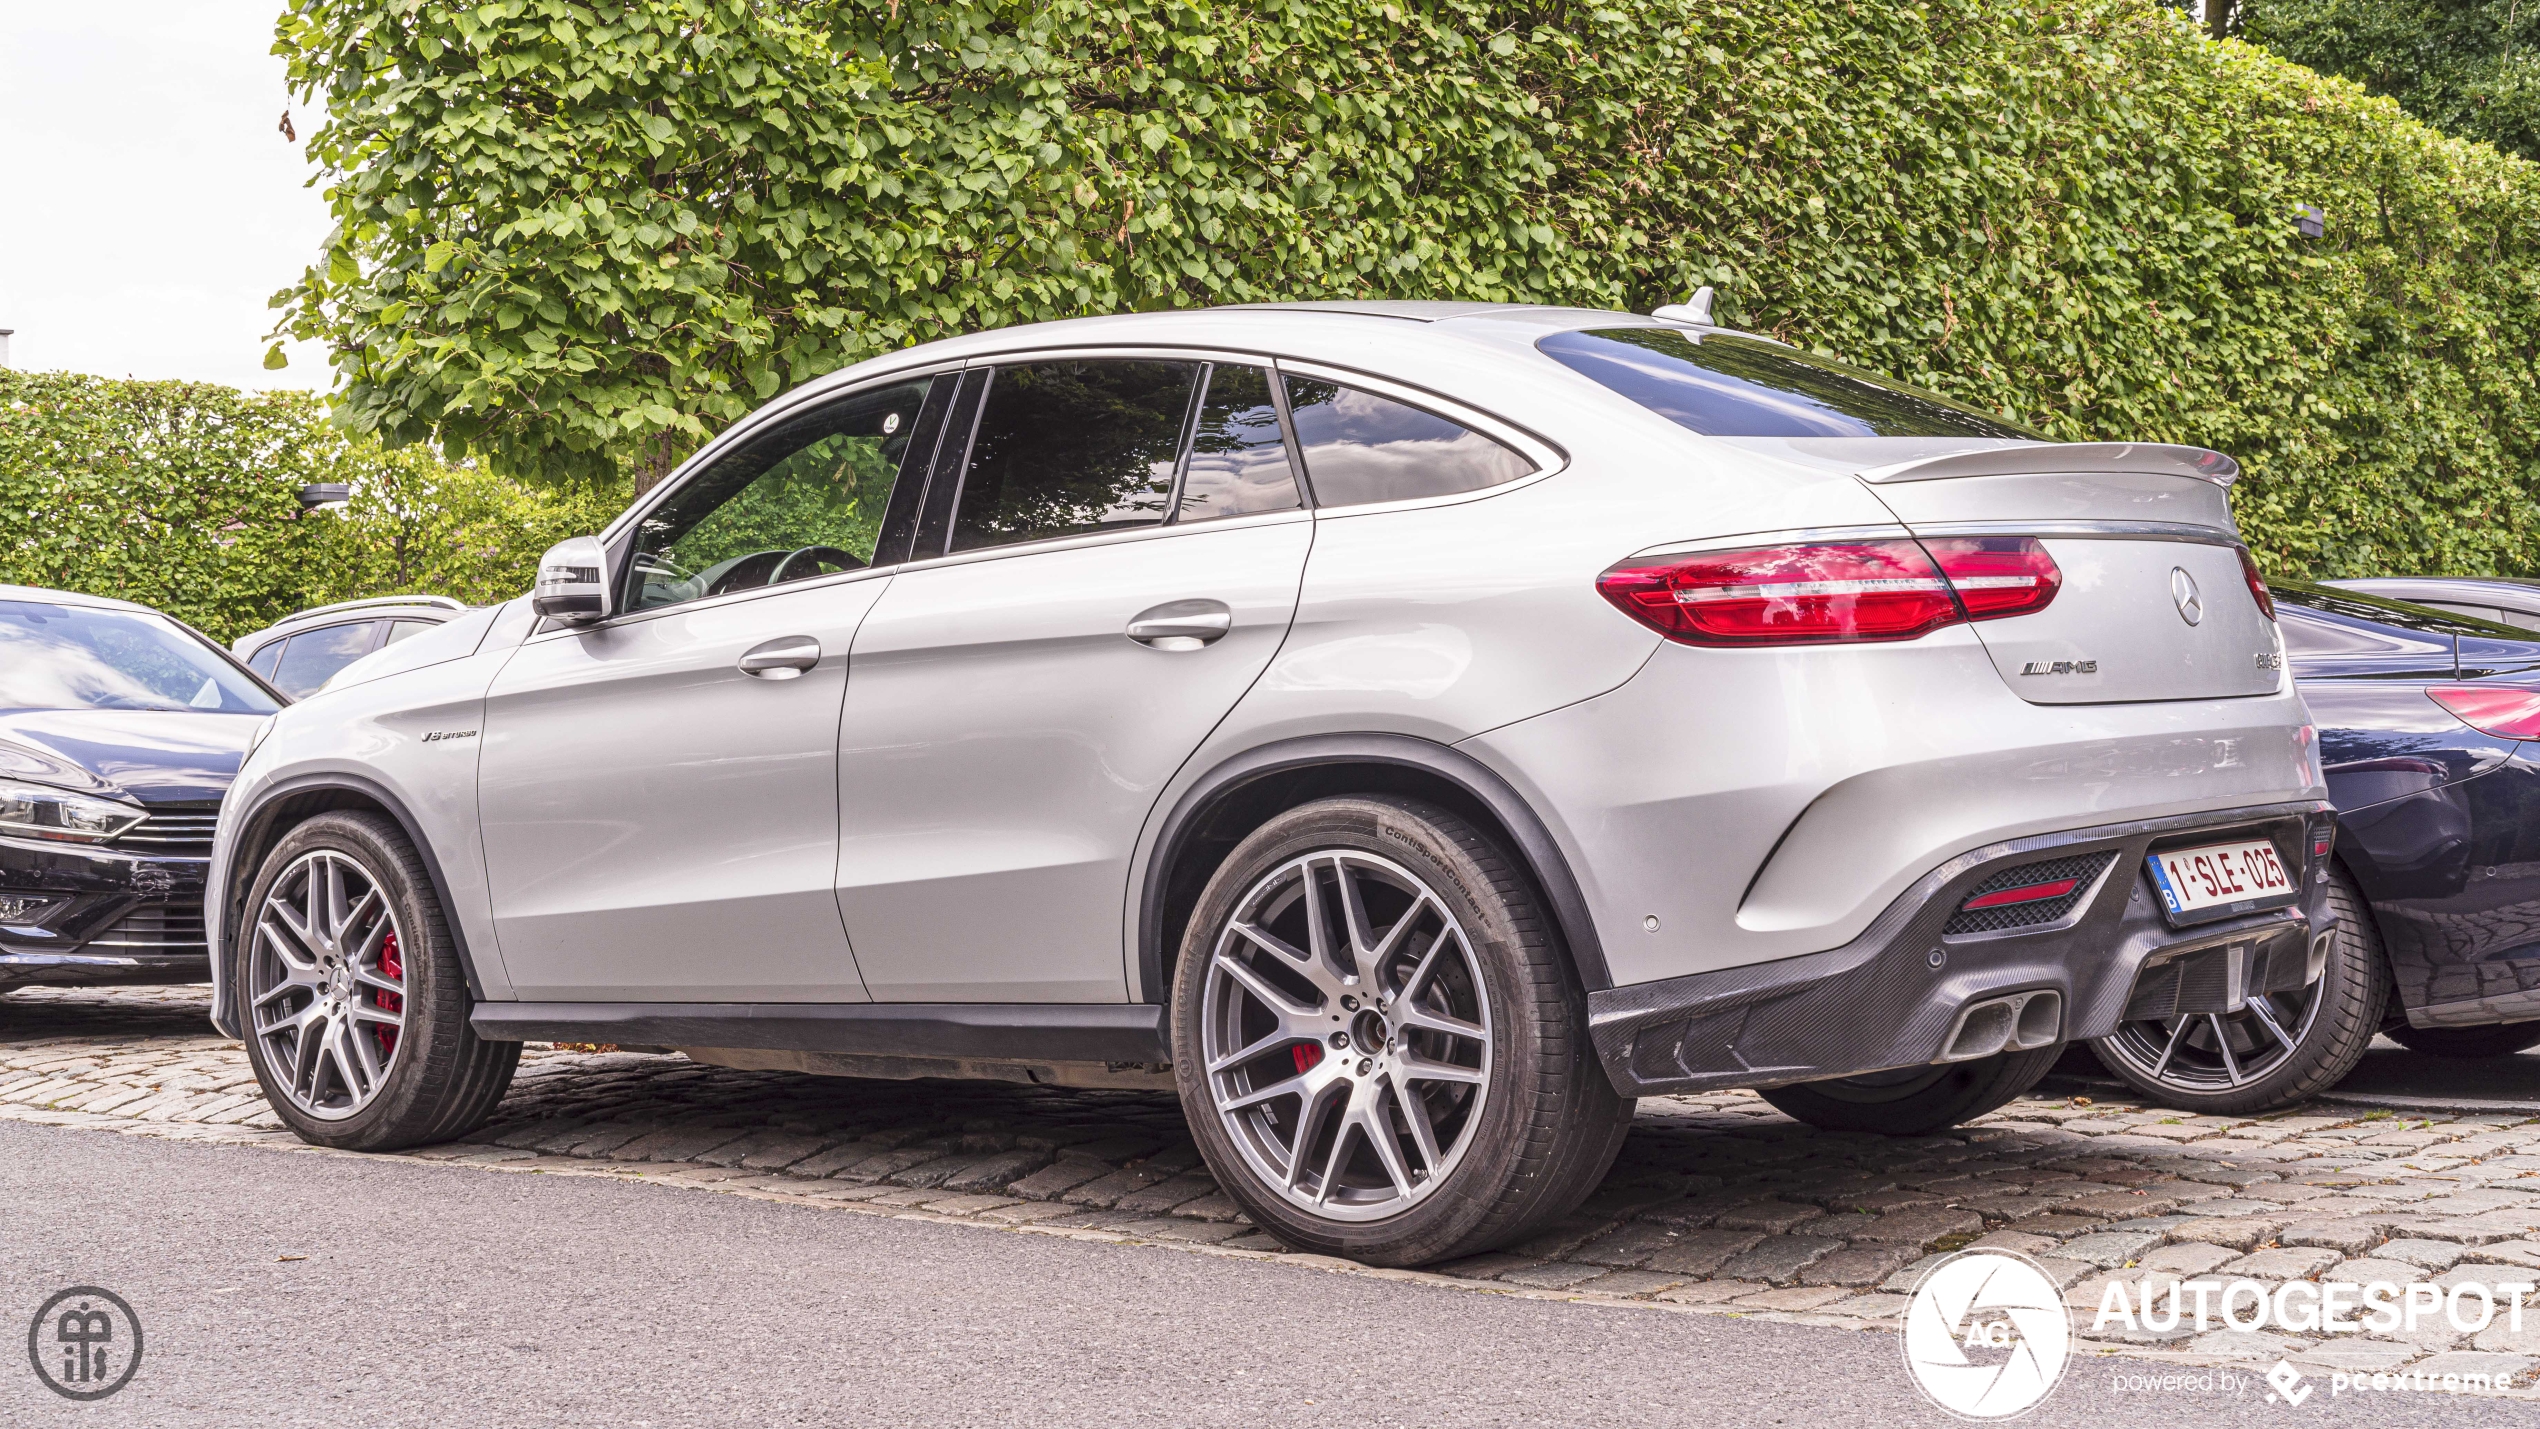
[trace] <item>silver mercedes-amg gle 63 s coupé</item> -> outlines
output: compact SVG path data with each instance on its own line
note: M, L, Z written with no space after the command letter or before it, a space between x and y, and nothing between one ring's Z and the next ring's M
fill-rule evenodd
M243 1039L275 1109L310 1142L381 1149L458 1136L487 1117L531 1038L657 1045L721 1066L1176 1089L1213 1174L1258 1225L1296 1245L1398 1265L1475 1253L1567 1213L1606 1171L1639 1095L1747 1087L1815 1126L1912 1134L1982 1114L2034 1084L2066 1044L2158 1015L2185 1025L2321 977L2330 815L2316 751L2261 582L2228 513L2229 458L2183 446L2069 443L1708 319L1707 302L1656 315L1479 304L1338 302L1125 315L1010 328L919 345L806 384L720 435L604 532L549 551L533 592L373 652L265 728L222 807L208 897L223 1030Z

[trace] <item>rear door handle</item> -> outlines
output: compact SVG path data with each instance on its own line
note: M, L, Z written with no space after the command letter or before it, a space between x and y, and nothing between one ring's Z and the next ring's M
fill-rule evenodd
M806 636L789 636L766 641L745 652L736 663L743 673L771 680L792 679L813 668L821 658L822 650L817 640Z
M1225 636L1232 628L1232 612L1226 604L1209 598L1176 601L1154 606L1134 617L1124 631L1129 639L1161 651L1195 651Z

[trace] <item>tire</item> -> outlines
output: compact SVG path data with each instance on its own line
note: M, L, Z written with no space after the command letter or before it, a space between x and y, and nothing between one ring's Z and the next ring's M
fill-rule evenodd
M454 1139L481 1125L510 1086L521 1044L480 1039L470 1027L471 997L452 936L421 859L400 828L381 815L338 810L313 817L292 829L266 857L241 915L230 971L240 992L250 1062L269 1103L284 1123L305 1142L341 1149L387 1151Z
M2182 1110L2225 1115L2254 1114L2298 1103L2333 1087L2355 1069L2382 1024L2390 982L2379 935L2367 902L2340 868L2330 868L2327 893L2332 929L2321 978L2296 992L2253 997L2244 1012L2122 1024L2117 1032L2092 1044L2100 1063L2112 1074L2154 1102Z
M1810 1126L1827 1131L1922 1135L1951 1127L2007 1104L2043 1080L2063 1053L2062 1045L2021 1052L2002 1052L1986 1058L1852 1078L1795 1084L1762 1090L1757 1093L1777 1109Z
M1573 1210L1613 1164L1634 1107L1608 1080L1588 1038L1585 994L1530 881L1507 854L1456 813L1423 802L1371 796L1329 798L1282 813L1241 841L1204 888L1180 948L1171 1009L1175 1074L1194 1137L1220 1185L1263 1230L1295 1247L1383 1266L1411 1266L1472 1255L1527 1235Z
M2450 1059L2486 1059L2513 1055L2540 1044L2540 1022L2517 1022L2490 1026L2418 1028L2403 1025L2387 1029L2387 1035L2415 1053Z

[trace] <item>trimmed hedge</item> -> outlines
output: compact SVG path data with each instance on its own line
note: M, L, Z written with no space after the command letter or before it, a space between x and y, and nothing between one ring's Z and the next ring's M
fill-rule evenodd
M293 0L276 46L333 117L311 150L331 171L339 231L303 282L279 297L290 330L335 346L344 420L398 442L435 438L525 476L653 472L778 389L871 354L951 332L1114 309L1337 295L1501 299L1645 308L1714 282L1726 317L2074 437L2182 440L2228 450L2250 470L2237 507L2270 568L2289 574L2540 571L2534 170L2242 43L2214 43L2150 0L1950 0L1873 4L1652 0L1636 6L1268 0L1240 8L1173 0L500 0L465 7L413 0ZM2327 238L2297 237L2296 205L2326 209Z
M558 539L597 530L623 507L623 492L531 488L480 471L444 465L419 445L391 453L331 426L318 400L300 392L247 393L220 386L0 370L0 581L131 599L161 608L226 642L307 606L368 595L422 591L482 603L527 590L539 555ZM354 501L341 511L305 511L296 491L312 482L349 482Z

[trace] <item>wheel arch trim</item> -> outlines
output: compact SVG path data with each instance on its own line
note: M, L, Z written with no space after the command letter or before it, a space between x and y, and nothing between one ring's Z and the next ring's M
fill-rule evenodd
M276 806L297 797L315 793L346 793L376 806L398 825L423 862L474 1001L481 1003L488 999L463 922L456 914L451 887L436 850L403 800L379 782L365 776L341 772L311 773L278 780L258 791L251 806L238 817L239 835L232 844L222 886L206 891L219 899L216 924L214 1025L227 1036L240 1037L235 992L217 966L230 960L244 898L272 845ZM240 856L251 847L257 855L252 861Z
M1244 788L1270 778L1321 768L1376 765L1414 770L1449 783L1487 810L1516 845L1512 850L1544 896L1566 952L1587 991L1598 991L1613 985L1593 919L1569 861L1543 820L1507 780L1474 756L1432 740L1407 735L1362 733L1304 736L1274 742L1227 757L1186 788L1160 822L1139 878L1134 968L1140 1000L1161 1005L1169 1000L1164 920L1169 880L1176 864L1208 813Z

